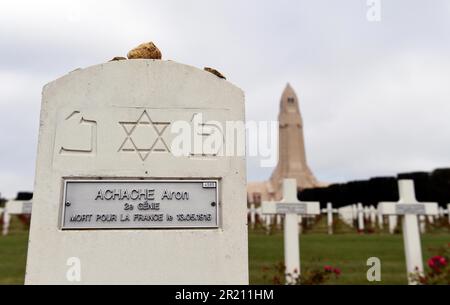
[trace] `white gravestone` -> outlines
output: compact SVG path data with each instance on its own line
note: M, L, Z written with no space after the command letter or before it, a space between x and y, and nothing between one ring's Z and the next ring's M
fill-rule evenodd
M380 213L379 209L377 207L377 212L378 226L380 230L383 230L384 226L384 215Z
M369 220L370 222L370 208L367 206L365 206L364 209L364 220L368 222Z
M357 206L358 218L358 230L359 232L363 232L365 228L364 217L364 209L362 204L360 203L359 202Z
M450 204L447 205L447 211L446 209L448 218L449 225L450 223Z
M419 222L420 230L421 234L425 234L426 232L426 217L423 215L419 215Z
M339 218L348 225L352 227L354 227L355 215L354 217L355 212L353 206L346 206L338 209L339 213Z
M45 86L43 92L33 207L26 275L26 284L99 284L248 284L248 253L246 207L246 170L244 154L221 154L226 135L222 131L228 121L244 123L244 94L240 89L208 72L172 61L128 60L107 63L75 71ZM231 143L238 149L245 148L245 134ZM205 143L216 139L215 145Z
M303 219L302 215L298 215L298 221L299 233L302 234L303 232Z
M265 223L266 233L269 234L270 234L272 225L272 215L265 215Z
M286 272L286 279L287 283L291 283L297 279L300 273L300 253L299 236L298 215L320 215L320 202L302 202L297 199L297 184L296 179L285 179L283 182L283 200L279 202L262 202L262 210L263 214L272 215L284 215L284 253Z
M371 206L370 207L370 222L372 227L374 228L376 226L376 222L377 216L376 209L373 205Z
M8 235L12 215L31 215L32 211L32 201L10 200L5 204L5 208L3 211L3 226L2 235L4 236Z
M403 234L407 271L408 279L410 284L415 284L410 277L411 274L416 272L423 273L423 263L422 252L418 220L418 215L437 215L438 211L438 207L437 203L419 203L416 199L415 195L414 182L411 180L399 180L398 182L400 199L399 202L381 202L378 207L383 215L403 215Z
M322 209L322 213L326 213L327 215L327 220L328 234L331 235L333 234L333 215L334 213L338 213L338 211L337 209L333 209L332 204L333 203L327 203L327 207L326 209Z
M352 207L353 224L353 228L355 223L356 221L357 223L358 215L358 209L356 204L353 204Z
M256 218L255 216L256 212L255 205L256 204L252 203L251 202L249 211L250 215L250 223L251 229L254 229L255 227Z
M389 233L392 234L394 234L398 224L398 216L396 215L389 215L388 218Z
M278 229L280 229L282 225L282 216L280 215L276 215L276 225Z
M256 222L260 223L261 225L262 223L263 218L262 214L261 207L259 207L255 209L255 215L256 213L255 219L256 217Z

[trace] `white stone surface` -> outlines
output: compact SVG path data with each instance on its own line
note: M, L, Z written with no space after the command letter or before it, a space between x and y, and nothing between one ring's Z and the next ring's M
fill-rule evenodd
M361 232L363 232L365 228L364 219L364 211L363 207L361 203L358 203L357 207L358 215L358 230Z
M388 218L388 222L389 232L390 234L394 234L398 224L398 216L394 215L389 215Z
M302 215L298 215L298 220L299 234L302 234L303 232L303 219Z
M327 203L326 214L327 212L327 220L328 234L331 235L333 234L333 215L334 213L338 213L338 211L337 209L333 209L332 203Z
M350 226L354 227L354 221L356 218L357 213L356 212L356 206L352 205L350 206L348 206L342 207L338 209L339 217L340 219Z
M419 222L420 230L421 234L425 234L426 232L426 217L423 215L419 215Z
M278 229L280 229L282 225L282 216L280 215L276 215L276 224Z
M447 207L447 211L448 221L450 225L450 204L448 204Z
M73 72L45 86L42 101L33 212L28 253L26 284L73 284L66 278L68 258L79 258L82 284L106 283L169 284L248 284L248 254L246 208L246 166L244 156L222 157L211 152L203 155L192 149L189 156L177 157L164 150L164 145L172 142L176 135L170 132L171 125L178 120L190 122L195 115L203 114L204 121L214 120L224 125L226 121L244 121L244 95L241 90L228 82L200 69L170 61L130 60L111 62ZM219 178L220 194L220 229L164 230L120 230L60 231L62 179L79 177L94 179L101 178L144 179ZM136 122L142 116L149 116L161 134L159 138L156 132L150 137L158 139L157 145L163 151L153 150L149 153L128 147L128 151L122 147L128 137L125 122ZM137 142L148 141L150 134L137 134Z
M356 221L358 217L358 211L357 206L358 205L354 204L352 206L352 212L353 220Z
M370 219L370 208L367 206L365 206L364 209L364 220L369 221Z
M378 226L381 231L384 227L384 215L378 210L380 209L377 209L377 212Z
M252 229L254 229L256 221L256 212L255 205L256 204L252 203L251 202L249 211L250 215L250 224Z
M372 227L374 228L376 225L377 216L376 209L374 206L370 206L370 222Z
M270 234L272 223L272 217L273 219L272 215L266 215L265 218L265 225L267 234Z

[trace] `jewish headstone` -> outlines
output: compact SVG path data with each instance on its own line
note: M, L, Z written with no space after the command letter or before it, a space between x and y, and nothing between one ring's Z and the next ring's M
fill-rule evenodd
M244 122L244 94L240 89L208 72L171 61L147 60L124 60L111 62L72 72L44 87L40 123L35 189L26 274L26 284L78 283L87 284L107 283L168 284L248 284L248 272L246 204L246 171L244 155L237 153L221 153L227 143L224 128L227 122ZM245 135L232 141L236 148L245 147Z

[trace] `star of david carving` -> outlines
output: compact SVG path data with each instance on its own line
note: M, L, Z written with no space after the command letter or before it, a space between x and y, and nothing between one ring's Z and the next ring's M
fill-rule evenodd
M145 109L136 122L119 122L126 134L126 136L118 151L121 152L136 152L142 161L145 161L151 153L170 153L169 148L163 136L167 128L171 124L168 122L154 122Z

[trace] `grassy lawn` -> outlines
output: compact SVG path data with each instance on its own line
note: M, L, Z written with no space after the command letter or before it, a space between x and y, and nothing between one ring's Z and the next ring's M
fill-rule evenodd
M27 249L28 243L28 232L24 225L21 224L18 220L13 217L10 228L10 234L7 236L0 236L0 284L23 284L25 271Z
M335 229L338 234L331 236L325 234L321 223L319 223L300 236L302 270L322 269L324 265L331 265L342 269L342 276L330 284L369 284L366 279L367 266L366 262L369 257L377 257L381 259L382 265L382 284L406 284L406 278L402 236L400 234L392 235L381 232L373 234L359 235L340 223ZM265 267L271 267L283 261L283 236L280 230L274 232L268 235L265 231L256 229L249 232L249 250L250 280L251 284L272 284L273 271L263 271ZM0 236L0 284L22 284L24 279L28 234L26 229L17 220L13 222L10 235L6 237ZM447 245L450 241L450 233L446 230L436 230L431 234L423 234L422 239L425 260L430 256L429 248Z
M369 267L365 266L367 259L371 257L377 257L381 260L382 284L407 284L406 271L402 234L393 235L382 233L361 235L353 233L339 234L330 236L323 233L308 233L300 236L301 261L301 270L322 269L326 264L342 269L342 273L338 280L334 279L329 284L371 284L366 279L366 273ZM272 278L276 273L272 271L262 271L266 268L273 269L274 264L283 262L283 236L281 231L268 235L262 229L249 232L250 284L272 284ZM447 231L438 233L422 235L422 242L424 261L430 256L430 249L447 245L450 241L450 235Z

